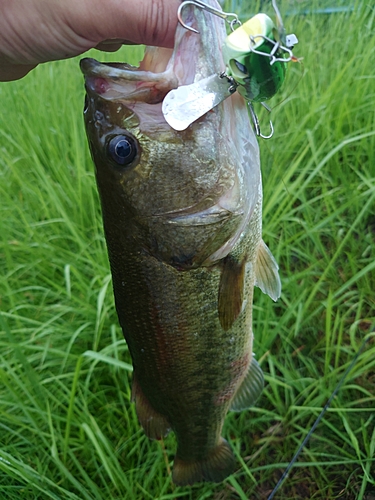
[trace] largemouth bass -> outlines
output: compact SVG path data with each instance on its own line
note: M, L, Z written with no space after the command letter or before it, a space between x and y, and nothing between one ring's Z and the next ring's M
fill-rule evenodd
M159 439L172 429L177 437L177 450L174 462L173 481L180 486L205 481L220 482L234 470L235 460L230 446L221 436L225 416L230 408L238 411L249 407L255 402L263 387L262 373L252 354L252 301L254 284L276 300L281 293L277 264L261 238L262 191L258 145L249 120L246 102L235 93L180 133L166 123L162 113L162 101L170 90L220 73L225 69L220 49L226 34L223 21L210 13L192 8L186 20L198 30L199 34L177 27L174 50L148 47L139 68L120 63L102 64L92 59L83 59L80 64L86 80L85 122L91 153L95 164L118 317L133 360L133 395L139 420L149 438ZM215 0L209 0L210 5L220 8Z

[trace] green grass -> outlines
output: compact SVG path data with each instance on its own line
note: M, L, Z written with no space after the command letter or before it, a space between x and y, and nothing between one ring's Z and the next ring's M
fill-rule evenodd
M0 85L0 312L0 498L5 500L64 499L88 500L115 499L201 500L264 499L269 494L331 394L375 320L375 70L375 13L369 4L357 4L353 14L287 18L288 31L296 33L301 41L294 51L304 62L291 65L285 90L272 100L275 138L261 143L264 190L264 237L279 263L284 293L276 304L256 289L254 308L255 351L266 375L266 388L254 410L227 416L224 432L238 456L238 471L222 484L180 488L172 486L160 443L149 441L140 429L130 397L131 360L117 322L93 170L88 151L81 114L84 91L77 60L42 65L22 81ZM375 496L375 343L371 339L275 498L369 499ZM140 56L133 47L108 57L136 63ZM173 435L164 440L168 459L172 463L175 447ZM267 130L267 114L260 113L261 126Z

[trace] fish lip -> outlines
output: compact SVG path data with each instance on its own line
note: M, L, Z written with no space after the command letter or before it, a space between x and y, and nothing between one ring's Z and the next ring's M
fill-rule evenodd
M135 73L139 73L138 68L130 65L126 63L112 62L103 63L96 60L92 58L84 58L80 60L80 68L85 78L93 77L97 77L108 78L115 80L124 78L124 74L128 75L127 76L127 80L129 77L127 72L132 71Z
M92 58L84 58L79 61L80 68L82 72L85 76L91 76L94 74L97 67L102 65L102 63L101 63L96 60Z

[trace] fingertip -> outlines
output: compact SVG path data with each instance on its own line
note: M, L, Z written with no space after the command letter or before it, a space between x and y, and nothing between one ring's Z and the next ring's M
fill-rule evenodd
M0 64L0 82L9 82L18 80L24 77L38 65L13 65L1 66Z
M97 45L94 48L103 52L115 52L119 50L122 46L124 44L120 43L110 43L102 42Z

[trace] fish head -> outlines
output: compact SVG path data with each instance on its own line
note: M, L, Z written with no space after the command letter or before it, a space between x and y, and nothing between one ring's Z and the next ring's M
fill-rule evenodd
M244 232L261 194L261 183L258 145L249 120L246 102L239 94L234 94L182 131L176 131L167 124L162 111L163 100L170 90L201 80L215 74L218 79L225 68L221 52L226 33L223 19L192 6L185 21L199 30L198 35L178 25L174 49L147 47L139 67L118 63L104 64L88 57L80 62L85 77L86 95L84 114L89 145L96 169L96 178L101 200L107 241L115 239L121 244L145 252L182 270L213 264L228 254ZM215 0L209 0L210 4L219 8Z

